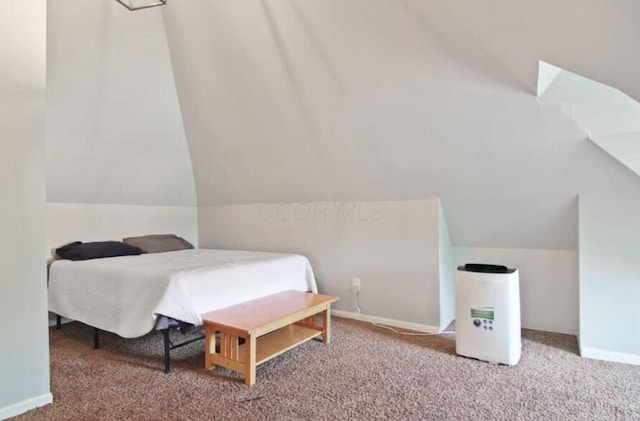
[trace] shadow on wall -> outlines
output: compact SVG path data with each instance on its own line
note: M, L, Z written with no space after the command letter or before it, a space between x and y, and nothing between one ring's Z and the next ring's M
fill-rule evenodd
M436 2L422 2L418 5L414 0L400 0L394 2L419 29L425 35L425 39L430 41L430 46L435 47L440 54L465 68L478 73L501 86L508 86L518 91L529 94L535 93L530 81L525 81L510 69L514 66L510 63L505 63L503 58L495 53L483 43L482 39L467 29L461 20L457 19L443 7Z

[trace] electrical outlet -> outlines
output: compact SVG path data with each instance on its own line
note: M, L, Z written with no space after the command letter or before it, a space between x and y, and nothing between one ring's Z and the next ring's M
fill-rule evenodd
M361 279L359 278L353 278L352 281L352 288L353 292L359 292L361 289Z

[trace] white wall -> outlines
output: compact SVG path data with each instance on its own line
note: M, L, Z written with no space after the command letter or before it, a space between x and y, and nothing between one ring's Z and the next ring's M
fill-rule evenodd
M151 9L133 14L114 1L56 0L50 2L48 15L47 120L47 196L49 202L145 205L196 206L195 184L171 64L163 19L160 9Z
M579 262L580 282L580 331L579 340L581 355L585 356L629 363L640 364L640 336L637 329L640 324L640 315L638 308L640 293L640 189L625 196L607 195L581 195L579 200L580 206L579 224L580 246Z
M538 97L542 96L549 87L554 81L559 74L563 71L561 68L554 66L541 60L538 64L538 81L536 93Z
M440 323L439 325L441 330L447 327L455 318L455 296L456 292L455 275L455 258L445 215L440 205L438 218L439 222L438 232L439 238L439 288L440 300L439 304L440 318Z
M291 252L306 255L311 261L320 292L341 297L334 307L338 310L356 312L354 296L351 290L352 278L361 278L360 304L364 313L380 318L409 323L412 327L433 330L440 329L439 266L439 200L384 202L325 202L266 204L201 207L199 211L199 233L201 246L207 248L241 249Z
M106 241L111 240L120 241L125 237L152 234L166 234L171 233L181 236L191 242L194 246L198 247L197 218L197 207L177 206L102 205L98 204L77 204L47 203L47 210L48 229L47 239L48 251L73 241Z
M567 250L511 249L482 248L454 247L456 266L463 265L467 263L479 263L500 264L519 269L520 279L521 321L524 328L572 334L576 334L578 330L578 260L577 251Z
M2 339L0 350L0 420L50 402L48 333L46 314L45 197L45 80L46 0L3 0L0 4L0 226L3 237L0 247L0 332Z

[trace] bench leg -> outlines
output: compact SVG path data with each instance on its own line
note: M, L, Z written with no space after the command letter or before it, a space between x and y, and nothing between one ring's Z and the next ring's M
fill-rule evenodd
M325 344L329 344L330 342L330 325L331 323L330 306L327 306L326 311L325 309L322 313L323 325L322 329L323 335L323 343Z
M215 330L211 325L206 325L205 332L205 369L210 370L213 366L213 355L216 351L216 341Z
M254 385L256 381L256 338L254 335L250 335L245 345L246 349L245 384L248 385Z

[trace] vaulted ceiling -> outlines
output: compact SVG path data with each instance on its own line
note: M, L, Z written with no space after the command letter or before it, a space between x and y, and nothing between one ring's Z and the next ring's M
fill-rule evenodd
M539 59L615 87L640 100L640 56L635 53L640 35L640 3L632 1L579 0L534 2L498 0L452 2L443 0L258 0L250 2L223 0L170 1L166 6L123 16L109 7L122 8L111 0L105 0L104 19L132 21L162 15L171 58L159 74L172 70L200 206L243 203L360 200L403 200L442 197L454 245L493 247L572 249L576 246L576 196L582 192L640 192L640 178L599 149L570 116L536 97ZM115 65L136 69L135 62L149 53L124 41L118 47L130 52ZM169 165L188 165L188 157L170 152L163 154ZM141 157L154 149L150 139L142 149L128 152ZM49 9L60 8L83 0L57 0ZM146 104L143 92L153 87L144 85L134 97ZM128 36L151 37L146 26L136 35L134 28ZM52 184L63 185L67 173ZM174 80L158 83L170 89Z
M541 61L540 74L548 74L546 90L537 93L543 104L554 107L568 116L579 126L583 129L587 137L640 176L640 103L617 89L545 63Z

